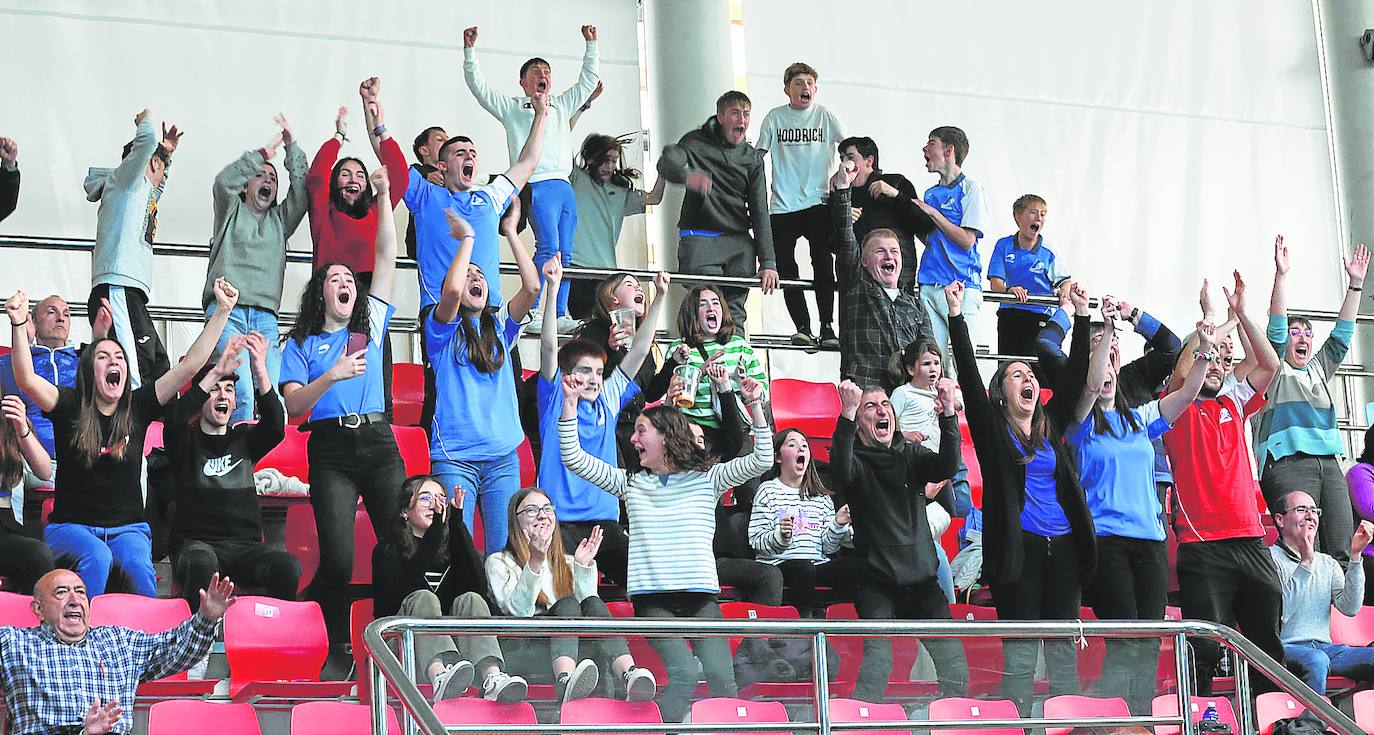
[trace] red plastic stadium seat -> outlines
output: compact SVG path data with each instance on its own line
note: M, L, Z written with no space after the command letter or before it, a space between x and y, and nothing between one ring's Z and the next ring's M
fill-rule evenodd
M393 420L397 424L407 426L420 426L424 395L424 369L422 365L413 363L395 362L392 367Z
M417 426L403 426L393 425L392 427L405 468L406 476L430 473L429 443L428 438L424 430Z
M255 470L273 468L285 475L294 477L305 483L309 483L307 444L309 435L299 431L288 429L283 440L256 464Z
M1010 700L985 700L957 697L933 700L929 706L928 715L929 720L986 720L1015 719L1020 716L1015 704ZM967 730L953 729L933 730L931 735L1025 735L1022 729L989 729Z
M333 698L347 694L352 687L352 682L320 682L320 673L327 655L328 643L324 619L318 604L314 602L296 602L256 596L243 596L227 611L224 621L224 644L230 670L230 695L237 701L252 701L259 697L292 699Z
M122 626L152 634L157 634L176 627L192 616L188 603L182 598L152 598L134 594L108 593L91 598L89 616L91 626ZM218 679L189 680L186 672L182 671L161 679L141 684L137 691L140 697L156 698L202 696L212 694Z
M702 699L694 702L691 709L691 722L696 723L786 723L790 722L784 705L778 702L764 701L753 701L734 698L723 697ZM749 732L744 735L786 735L786 733L777 731Z
M291 710L290 735L372 735L370 705L329 701L331 702L309 702L295 705ZM388 707L387 718L387 732L391 735L396 735L401 729L394 709Z
M720 607L723 617L729 619L799 620L800 616L796 608L791 606L778 606L764 605L743 601L721 602ZM744 637L735 635L729 639L732 656L736 653Z
M1129 708L1124 699L1118 697L1108 698L1101 698L1078 695L1060 695L1046 699L1044 703L1044 717L1054 719L1109 717L1130 717ZM1074 728L1067 727L1048 727L1045 735L1068 735Z
M1216 707L1219 722L1229 725L1234 733L1241 732L1230 700L1224 697L1208 697L1192 696L1190 705L1192 722L1199 721L1209 705ZM1152 701L1151 715L1156 716L1174 716L1178 714L1178 697L1173 694L1156 696ZM1155 735L1178 735L1180 731L1178 727L1155 726Z
M899 703L876 704L858 700L839 698L831 698L830 703L830 714L832 722L841 722L884 721L903 722L909 719L905 710ZM911 735L911 730L875 730L849 731L837 729L833 731L836 735L905 735Z
M318 535L312 507L306 504L296 504L287 508L285 527L285 538L286 550L300 561L302 568L299 590L305 590L319 566ZM360 505L355 512L353 573L351 579L351 584L371 584L372 553L378 542L366 511Z
M777 378L770 383L771 404L777 429L796 428L808 437L830 439L833 435L841 408L837 388L834 383L820 383L788 378Z
M1363 690L1354 694L1351 701L1353 707L1354 719L1357 725L1366 732L1374 732L1374 690Z
M352 602L350 608L350 638L355 667L358 699L363 702L370 702L370 682L368 674L368 649L363 637L363 630L375 619L374 598L369 597Z
M533 455L531 446L527 436L522 441L517 450L519 465L519 471L521 487L532 487L536 485L537 469L537 461Z
M1362 607L1355 617L1347 617L1333 606L1330 618L1330 632L1333 643L1346 645L1354 647L1362 647L1374 642L1374 606Z
M1000 691L1002 671L1004 666L1002 640L995 638L981 637L964 637L962 641L970 668L968 691L973 697ZM998 620L996 610L990 607L958 603L951 606L951 617L955 620L968 620L989 621Z
M660 710L654 701L630 702L607 698L591 697L568 702L561 707L560 722L564 724L657 724L662 722Z
M148 712L147 735L200 735L213 732L223 735L262 735L256 712L250 704L221 703L195 699L183 699L158 702L152 705Z
M533 706L528 702L504 703L491 701L478 697L461 697L439 701L434 706L435 713L445 725L468 725L481 724L504 725L527 725L538 724Z
M145 456L149 455L154 449L160 449L164 448L164 439L163 437L164 425L162 421L153 421L148 426L146 430L144 447L143 452Z
M1270 735L1276 720L1296 717L1304 711L1306 706L1285 692L1267 692L1257 696L1255 702L1255 716L1261 735Z
M0 592L0 625L26 628L37 627L40 621L33 611L32 604L34 600L33 596L7 592Z

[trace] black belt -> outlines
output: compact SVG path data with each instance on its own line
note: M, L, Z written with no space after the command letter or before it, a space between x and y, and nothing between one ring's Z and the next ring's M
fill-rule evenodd
M364 414L350 413L341 416L307 422L299 426L298 430L304 432L326 429L358 429L365 425L388 422L385 414L381 412Z

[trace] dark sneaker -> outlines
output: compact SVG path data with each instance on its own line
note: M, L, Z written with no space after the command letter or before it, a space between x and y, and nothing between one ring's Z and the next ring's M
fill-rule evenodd
M803 330L795 333L790 340L793 345L810 348L815 348L817 344L815 337L810 334L808 330Z
M571 701L588 697L595 691L599 677L598 667L591 659L582 659L570 674L564 674L559 676L556 682L556 696L561 705Z
M819 335L819 341L822 349L833 350L838 350L840 346L836 333L831 325L827 324L821 327Z
M621 678L625 688L625 700L630 702L647 701L653 699L656 693L656 681L652 672L646 669L638 667L631 667L625 671Z

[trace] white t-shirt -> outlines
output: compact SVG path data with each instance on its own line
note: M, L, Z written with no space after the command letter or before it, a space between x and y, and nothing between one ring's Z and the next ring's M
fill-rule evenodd
M935 453L939 451L940 437L939 416L935 407L936 391L915 388L908 382L894 389L890 397L893 410L898 422L898 429L903 432L919 431L927 437L921 444ZM955 390L955 399L962 403L961 391Z
M837 116L823 105L814 104L805 110L797 110L785 105L770 110L763 120L756 147L770 154L772 170L770 214L781 214L799 211L824 203L828 189L828 180L838 163L837 145L845 136L842 124Z

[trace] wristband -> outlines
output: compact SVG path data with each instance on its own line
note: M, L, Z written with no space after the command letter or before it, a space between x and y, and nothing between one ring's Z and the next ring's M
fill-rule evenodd
M336 131L333 136L340 138L343 141L348 143L349 139L344 131L336 130Z
M29 322L29 318L26 318L23 322L15 323L12 322L12 327L19 327L27 325Z
M590 109L591 106L591 102L588 102L583 104L583 105L579 107L579 111L583 111L584 112Z
M18 436L19 439L23 439L27 438L32 435L33 432L31 428L24 434Z
M1218 351L1214 348L1208 352L1204 353L1195 348L1193 351L1194 355L1194 359L1202 358L1209 362L1216 362L1221 359Z
M1347 287L1349 291L1358 292L1362 292L1362 286L1351 285Z
M387 129L385 124L380 124L372 129L372 135L375 137L379 137L386 132Z

